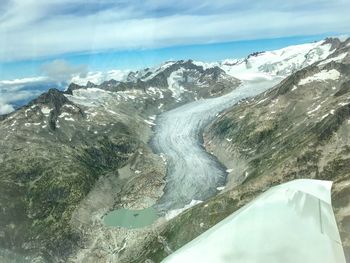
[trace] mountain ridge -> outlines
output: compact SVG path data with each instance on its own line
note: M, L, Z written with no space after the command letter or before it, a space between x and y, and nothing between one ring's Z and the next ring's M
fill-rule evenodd
M283 58L282 51L257 53L245 62L226 64L222 62L221 67L210 64L196 65L196 61L169 62L155 70L144 70L135 81L136 74L131 74L129 82L111 80L100 84L88 83L84 86L73 84L64 92L52 89L16 111L1 118L0 125L0 172L1 188L0 203L5 210L0 211L1 225L0 246L39 262L63 262L117 260L130 263L137 256L140 263L150 258L157 262L225 217L271 186L286 179L283 167L270 163L282 171L274 177L264 177L257 172L259 165L264 168L261 173L268 174L268 164L259 154L269 154L271 150L264 140L271 140L279 128L270 116L275 114L282 117L281 125L288 125L292 118L309 132L308 136L318 142L328 141L336 138L332 135L344 126L348 117L348 105L340 105L349 92L348 79L349 45L349 39L344 42L329 40L286 49ZM108 228L103 225L102 218L108 211L121 207L139 209L153 205L162 195L165 187L166 163L163 156L154 154L148 144L157 124L156 115L192 101L214 98L227 94L246 81L274 78L283 78L288 75L280 84L258 96L238 102L235 106L220 113L204 134L204 146L217 157L228 168L236 168L229 172L229 182L224 191L168 221L161 219L151 227L140 230L126 230L118 228ZM295 115L283 116L287 98L275 101L278 97L287 96L295 103L320 96L317 100L320 104L326 97L332 93L332 99L321 104L328 107L321 117L323 106L314 112L318 105L309 105L305 101ZM342 231L346 233L346 214L341 214L342 202L347 203L345 186L337 176L337 191L333 192L337 202L336 211ZM315 172L313 160L319 158L329 158L317 154L305 152L297 159L298 167L306 167L302 173ZM346 172L346 163L335 158L333 165L325 165L324 178L331 178L331 172L336 168ZM312 121L327 115L311 131L303 120L308 115ZM240 118L245 112L257 117L262 122L246 123L249 118ZM245 146L258 147L261 152L255 156ZM322 88L328 92L315 95L310 91L321 92ZM291 141L302 139L302 132ZM231 147L236 144L240 157ZM345 239L345 247L349 247L349 240ZM291 137L290 130L282 132ZM231 185L236 186L235 190L230 190ZM287 112L292 112L293 107L289 107ZM246 168L249 180L245 179ZM343 132L339 138L346 138ZM278 150L288 149L286 145ZM237 161L233 167L232 160Z

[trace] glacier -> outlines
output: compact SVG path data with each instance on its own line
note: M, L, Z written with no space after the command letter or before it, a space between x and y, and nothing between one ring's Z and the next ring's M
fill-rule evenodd
M280 82L281 78L274 78L270 80L248 81L243 82L240 86L231 92L220 97L195 101L163 113L156 118L155 134L151 141L151 143L155 151L165 157L167 161L167 171L166 184L163 195L156 205L157 210L163 212L181 208L188 204L193 200L205 200L218 192L217 188L225 184L227 175L226 168L221 165L212 155L207 152L202 145L202 138L203 130L219 113L243 99L260 93Z
M295 71L324 59L333 52L330 45L322 41L314 43L292 46L278 50L259 53L244 59L215 63L193 62L207 69L217 65L228 74L241 80L242 84L231 92L220 97L207 99L201 99L160 114L157 118L154 128L155 134L150 142L155 152L165 157L167 161L167 169L166 184L163 195L155 206L158 211L165 213L170 210L179 209L189 204L193 200L205 200L217 193L217 188L225 184L227 174L226 169L217 161L215 157L205 151L202 144L202 137L203 129L221 112L235 104L240 100L257 95L276 85L285 77ZM174 85L174 79L168 82L171 89Z

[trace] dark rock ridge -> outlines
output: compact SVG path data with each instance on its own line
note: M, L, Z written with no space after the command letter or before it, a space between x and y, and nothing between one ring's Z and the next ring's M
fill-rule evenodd
M49 127L53 130L55 130L58 117L62 112L61 110L63 105L71 105L74 109L75 107L75 112L69 109L68 108L68 112L75 115L80 115L78 116L84 118L84 114L83 112L79 107L68 100L64 95L64 93L56 89L51 89L47 91L49 92L44 93L37 98L30 102L25 108L29 108L35 105L45 105L50 108L51 108L48 119L49 125Z

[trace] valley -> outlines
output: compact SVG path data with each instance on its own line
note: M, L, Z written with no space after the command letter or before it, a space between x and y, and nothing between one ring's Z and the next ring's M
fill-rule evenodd
M70 84L65 93L52 89L14 112L0 118L0 181L0 205L5 208L0 211L0 246L5 252L0 254L0 259L45 262L160 262L166 257L237 210L274 185L300 178L326 179L334 181L332 201L345 252L349 256L349 175L348 163L349 153L349 40L327 39L319 42L289 47L279 50L255 53L245 58L212 63L192 61L171 61L154 68L131 72L121 81L110 80L98 84L89 82L85 85ZM139 215L148 219L143 225L136 220ZM129 220L121 222L119 212Z

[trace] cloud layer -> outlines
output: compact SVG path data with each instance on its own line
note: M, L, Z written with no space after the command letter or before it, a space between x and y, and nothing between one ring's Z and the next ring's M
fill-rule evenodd
M49 77L50 79L58 81L66 81L76 75L83 77L86 76L87 72L87 67L84 65L74 66L70 64L66 61L61 59L56 59L49 63L43 64L41 68L42 68L43 73Z
M156 0L72 0L5 0L0 10L0 61L10 61L42 57L74 52L95 52L111 49L118 50L148 48L187 44L216 42L233 40L252 39L301 35L319 34L329 32L347 32L350 19L348 12L350 8L350 0L306 0L284 1L270 0L264 1L244 0L218 0L214 1L204 0L170 0L166 1Z
M89 81L98 84L110 79L121 80L126 77L129 71L123 70L111 70L104 72L99 71L93 72L87 72L85 65L77 66L73 65L64 60L55 60L50 63L42 65L43 76L8 80L0 80L0 115L9 113L15 110L15 108L20 107L50 88L57 88L62 90L66 88L69 83L73 82L77 84L84 85Z
M4 80L0 81L0 115L12 112L15 108L24 104L30 100L37 96L48 88L53 83L46 77L37 77L33 78L27 78L11 80Z
M72 65L58 57L72 53L97 53L101 51L142 49L191 44L198 44L229 41L330 33L349 33L350 17L347 12L350 8L350 0L299 0L291 1L269 0L264 1L248 0L166 0L49 0L2 0L0 7L0 70L6 66L5 62L13 62L31 59L47 58L52 61L41 66L42 77L26 78L0 81L0 114L7 113L50 88L54 87L63 89L69 82L73 81L82 85L89 81L99 83L110 78L121 79L125 76L126 71L116 70L101 72L88 72L88 65Z

